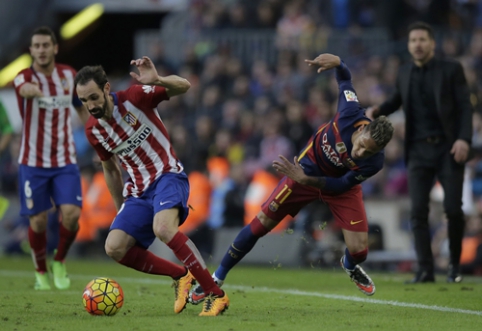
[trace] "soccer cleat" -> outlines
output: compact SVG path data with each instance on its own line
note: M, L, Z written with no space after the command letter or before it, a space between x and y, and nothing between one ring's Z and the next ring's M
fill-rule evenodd
M447 282L450 283L458 283L462 282L463 278L460 272L460 268L458 265L454 265L450 264L448 268Z
M369 277L359 265L356 265L354 270L350 270L344 267L344 260L345 256L343 256L340 261L341 266L350 277L351 279L356 285L360 291L369 296L373 295L376 289L374 284L370 277Z
M49 277L47 272L41 273L36 271L35 273L36 281L34 287L35 290L50 290L51 288L49 280Z
M204 301L206 295L205 294L203 289L200 284L196 284L192 289L190 293L189 294L189 302L194 305L198 305L200 303ZM224 281L218 279L213 275L214 280L216 284L220 287L223 285Z
M53 261L52 264L52 270L55 288L62 290L69 289L71 281L70 280L67 274L66 266L64 262L58 261Z
M226 293L223 290L223 296L218 296L211 294L206 297L205 298L202 312L198 316L216 316L221 314L229 308L230 301Z
M189 296L189 292L193 284L196 282L189 270L187 274L179 279L174 281L172 285L175 289L175 295L174 312L177 314L184 310L188 301Z

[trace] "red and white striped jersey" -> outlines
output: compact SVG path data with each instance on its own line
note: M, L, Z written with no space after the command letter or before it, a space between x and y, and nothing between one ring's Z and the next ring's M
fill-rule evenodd
M68 65L56 64L54 70L49 77L30 68L20 71L14 80L15 89L20 113L23 120L21 147L18 162L24 165L46 168L60 167L76 163L76 154L72 130L71 118L74 90L74 78L77 72ZM20 96L19 92L22 85L29 82L37 83L44 96L27 99ZM79 106L81 102L74 105Z
M179 161L174 151L166 128L161 120L156 108L161 101L169 99L164 87L141 85L134 85L126 90L110 94L114 100L114 106L112 118L107 121L90 117L86 126L86 135L89 141L96 151L102 161L108 160L115 154L119 157L122 166L130 176L130 180L125 184L123 195L137 197L141 196L145 189L165 172L179 173L183 171L183 166Z

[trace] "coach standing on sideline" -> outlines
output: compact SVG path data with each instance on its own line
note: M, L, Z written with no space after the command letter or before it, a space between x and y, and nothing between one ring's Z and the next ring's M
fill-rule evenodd
M408 49L414 62L400 68L394 94L380 106L369 109L366 115L375 117L392 114L402 105L406 116L405 156L408 168L408 180L411 205L411 222L419 268L414 277L409 283L434 282L434 265L430 239L430 230L428 221L429 207L429 195L437 177L445 192L443 204L448 220L448 232L450 251L450 261L447 282L459 282L463 279L460 274L459 265L462 239L464 231L464 215L462 209L462 192L464 177L464 164L468 158L472 134L472 111L469 92L461 64L455 61L434 58L435 45L434 34L430 25L422 22L416 22L409 26Z

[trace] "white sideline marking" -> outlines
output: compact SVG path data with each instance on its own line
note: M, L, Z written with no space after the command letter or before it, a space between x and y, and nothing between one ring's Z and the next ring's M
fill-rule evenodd
M283 290L265 287L257 287L234 285L224 284L224 288L239 290L249 292L259 292L285 294L301 296L321 297L322 298L349 301L396 306L398 307L422 309L445 312L466 314L482 316L482 311L469 310L465 309L453 308L441 306L402 302L389 300L383 300L351 296L331 294L327 294L316 292L310 292L291 289L287 290ZM170 285L173 281L159 280L144 278L122 277L112 277L116 280L120 282L136 283L141 284L163 284ZM0 276L7 277L24 277L33 278L33 272L20 271L0 270ZM71 279L83 280L98 277L98 275L70 275ZM64 291L61 293L70 293L73 291Z

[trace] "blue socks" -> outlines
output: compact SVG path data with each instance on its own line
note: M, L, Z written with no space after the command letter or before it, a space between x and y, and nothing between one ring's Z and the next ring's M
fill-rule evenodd
M228 273L239 261L243 259L246 254L253 248L260 237L256 236L252 233L251 227L250 223L241 230L228 250L222 260L220 265L215 272L215 276L220 279L224 281Z
M345 250L344 267L349 270L354 270L357 264L354 260L350 253L349 252L347 248Z

